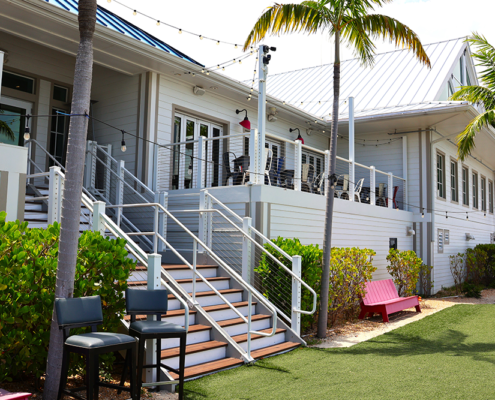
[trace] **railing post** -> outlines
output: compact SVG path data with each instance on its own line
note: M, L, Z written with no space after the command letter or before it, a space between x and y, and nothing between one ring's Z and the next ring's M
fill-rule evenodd
M330 160L330 152L329 150L325 150L324 165L324 193L327 194L329 190L329 179L328 179Z
M90 179L90 187L92 191L95 191L96 173L97 149L96 142L92 142L93 144L91 148L91 158Z
M296 140L295 143L295 156L294 177L294 190L299 191L301 191L301 183L302 161L302 143L300 140Z
M243 238L242 253L242 277L245 282L252 284L251 258L251 241L245 237ZM243 217L243 230L247 236L251 237L251 233L252 219L251 217Z
M375 206L376 202L376 171L374 166L371 166L370 169L370 195L369 193L370 199L370 204Z
M256 184L258 181L258 160L259 156L258 151L258 133L257 129L251 129L249 144L250 148L249 150L250 162L250 168L249 166L250 171L249 184Z
M91 192L93 188L91 186L92 181L91 176L92 178L93 160L93 141L87 141L86 143L85 166L84 177L84 181L83 186Z
M354 161L351 160L349 164L349 200L354 202L355 198L354 194L355 192L355 165Z
M111 157L106 156L104 184L105 197L108 199L110 198L111 178L112 158L111 160L112 149L112 145L108 143L107 148L107 152L110 156ZM118 165L117 168L119 167Z
M392 208L393 206L393 175L390 171L388 174L388 208Z
M64 185L63 180L61 176L61 171L60 167L56 166L51 166L49 173L49 190L48 213L48 224L52 224L55 222L61 222L61 209L62 197Z
M207 232L206 238L206 242L205 242L208 247L208 248L212 249L212 243L213 237L212 239L213 223L213 213L211 212L206 212L207 222L207 227L206 234ZM208 196L206 200L206 209L212 209L213 207L212 201L211 197Z
M98 201L93 203L93 211L92 230L96 232L100 232L100 233L103 237L105 234L105 228L103 220L101 216L105 214L105 209L106 205L105 202Z
M28 141L25 145L28 149L27 168L27 175L30 175L31 168L32 150L32 146L31 141ZM33 179L29 179L28 183L33 183Z
M166 228L167 218L165 213L160 208L158 219L158 232L162 237L166 238ZM154 202L162 205L166 210L168 205L168 198L166 192L156 192ZM160 239L158 242L158 252L164 251L164 244Z
M116 205L124 205L124 173L125 163L122 159L117 166L118 169L117 174L118 175L116 187ZM123 208L117 208L117 224L120 228L122 213L123 215ZM108 196L106 198L110 200Z
M291 326L292 330L296 332L298 336L300 336L301 326L301 314L295 310L301 310L301 284L298 280L293 277L292 280L292 305ZM293 256L292 267L292 271L297 277L301 278L302 266L302 260L301 256Z
M193 304L195 305L199 304L196 300L196 285L197 273L196 275L197 267L197 257L198 245L197 241L193 238L193 264L192 285L192 292Z
M158 234L159 214L159 207L154 205L153 209L154 213L153 230L154 233L153 238L153 252L157 254L158 248L158 239L157 232Z
M200 240L205 244L207 240L207 230L208 226L207 213L203 212L199 212L199 223L198 236ZM208 191L203 189L200 193L199 206L199 211L206 209ZM204 248L200 245L198 249L199 253L204 253Z
M197 188L201 189L205 187L204 177L204 173L203 168L204 170L203 155L205 154L204 149L205 148L204 144L205 144L203 136L200 135L198 138L198 142L197 163L196 184L196 188Z
M160 290L161 286L161 255L157 254L148 254L147 277L147 290ZM156 340L147 340L146 345L146 365L152 365L156 364ZM159 381L161 378L156 376L156 368L146 368L146 381L150 383ZM148 316L147 320L154 320L156 316Z

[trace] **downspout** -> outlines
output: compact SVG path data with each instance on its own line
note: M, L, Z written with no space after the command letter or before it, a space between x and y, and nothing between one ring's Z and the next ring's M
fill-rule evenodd
M430 258L430 265L434 267L435 241L436 236L435 233L435 213L436 191L435 177L436 165L435 149L434 145L433 136L434 132L438 133L435 129L430 129L430 134L431 164L430 162L431 170L431 183L432 187L431 194L431 227ZM435 280L435 268L433 268L431 280L434 282ZM442 140L444 139L442 136Z

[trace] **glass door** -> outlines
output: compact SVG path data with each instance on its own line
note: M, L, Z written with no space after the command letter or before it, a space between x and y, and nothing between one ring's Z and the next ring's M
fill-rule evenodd
M2 96L2 102L0 105L0 130L0 143L21 146L25 145L23 137L25 124L25 119L24 115L31 114L32 105L31 103ZM29 121L29 125L31 126L31 121Z
M68 128L69 122L69 118L64 115L57 115L57 112L60 111L66 113L66 110L60 110L53 108L52 111L51 123L50 132L50 140L49 153L61 164L65 166L67 146ZM55 164L51 159L49 165L52 166Z

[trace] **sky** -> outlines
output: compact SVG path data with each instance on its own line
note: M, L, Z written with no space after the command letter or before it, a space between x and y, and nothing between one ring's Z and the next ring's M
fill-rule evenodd
M244 54L241 46L258 18L266 8L275 2L267 0L179 0L98 0L98 4L119 15L198 61L202 64L239 81L252 80L256 58L252 56L239 63L226 68L224 73L213 66L238 58ZM486 36L489 41L495 45L495 30L493 20L494 0L396 0L373 12L395 18L407 25L417 33L423 44L433 43L466 36L475 31ZM296 33L279 37L267 37L264 43L278 48L276 52L272 52L272 59L269 66L269 75L331 63L333 61L333 45L328 33L309 35ZM376 40L377 53L392 51L396 48L389 43ZM350 49L342 47L341 60L355 58ZM198 35L232 43L240 44L236 50L234 46L205 39L201 40ZM195 36L185 33L179 34L178 28L193 32ZM140 12L135 16L133 14L133 8ZM164 22L172 25L176 28L167 27ZM147 18L139 14L146 14L153 18ZM117 2L127 5L131 11ZM162 21L157 27L156 19Z

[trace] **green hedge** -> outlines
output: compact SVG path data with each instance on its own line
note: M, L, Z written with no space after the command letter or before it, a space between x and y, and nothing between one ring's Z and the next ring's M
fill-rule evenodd
M0 358L0 382L19 379L27 375L34 375L38 378L45 372L54 297L60 228L59 224L55 224L45 229L29 229L27 223L13 222L5 222L5 211L0 216L0 348L2 352ZM103 303L104 325L100 326L101 331L115 331L119 328L125 309L124 293L130 273L135 267L135 262L128 258L124 239L111 240L91 231L87 231L80 237L74 289L74 297L100 295ZM71 364L71 373L83 373L84 365L81 358L74 354ZM113 356L109 355L101 358L103 371L107 371L113 362ZM84 332L88 330L75 330L71 332Z
M412 296L416 291L418 280L423 267L425 271L429 268L423 265L422 260L418 257L414 251L403 251L392 249L390 249L387 258L386 258L389 263L387 270L392 277L397 288L398 294L401 297L408 296Z

